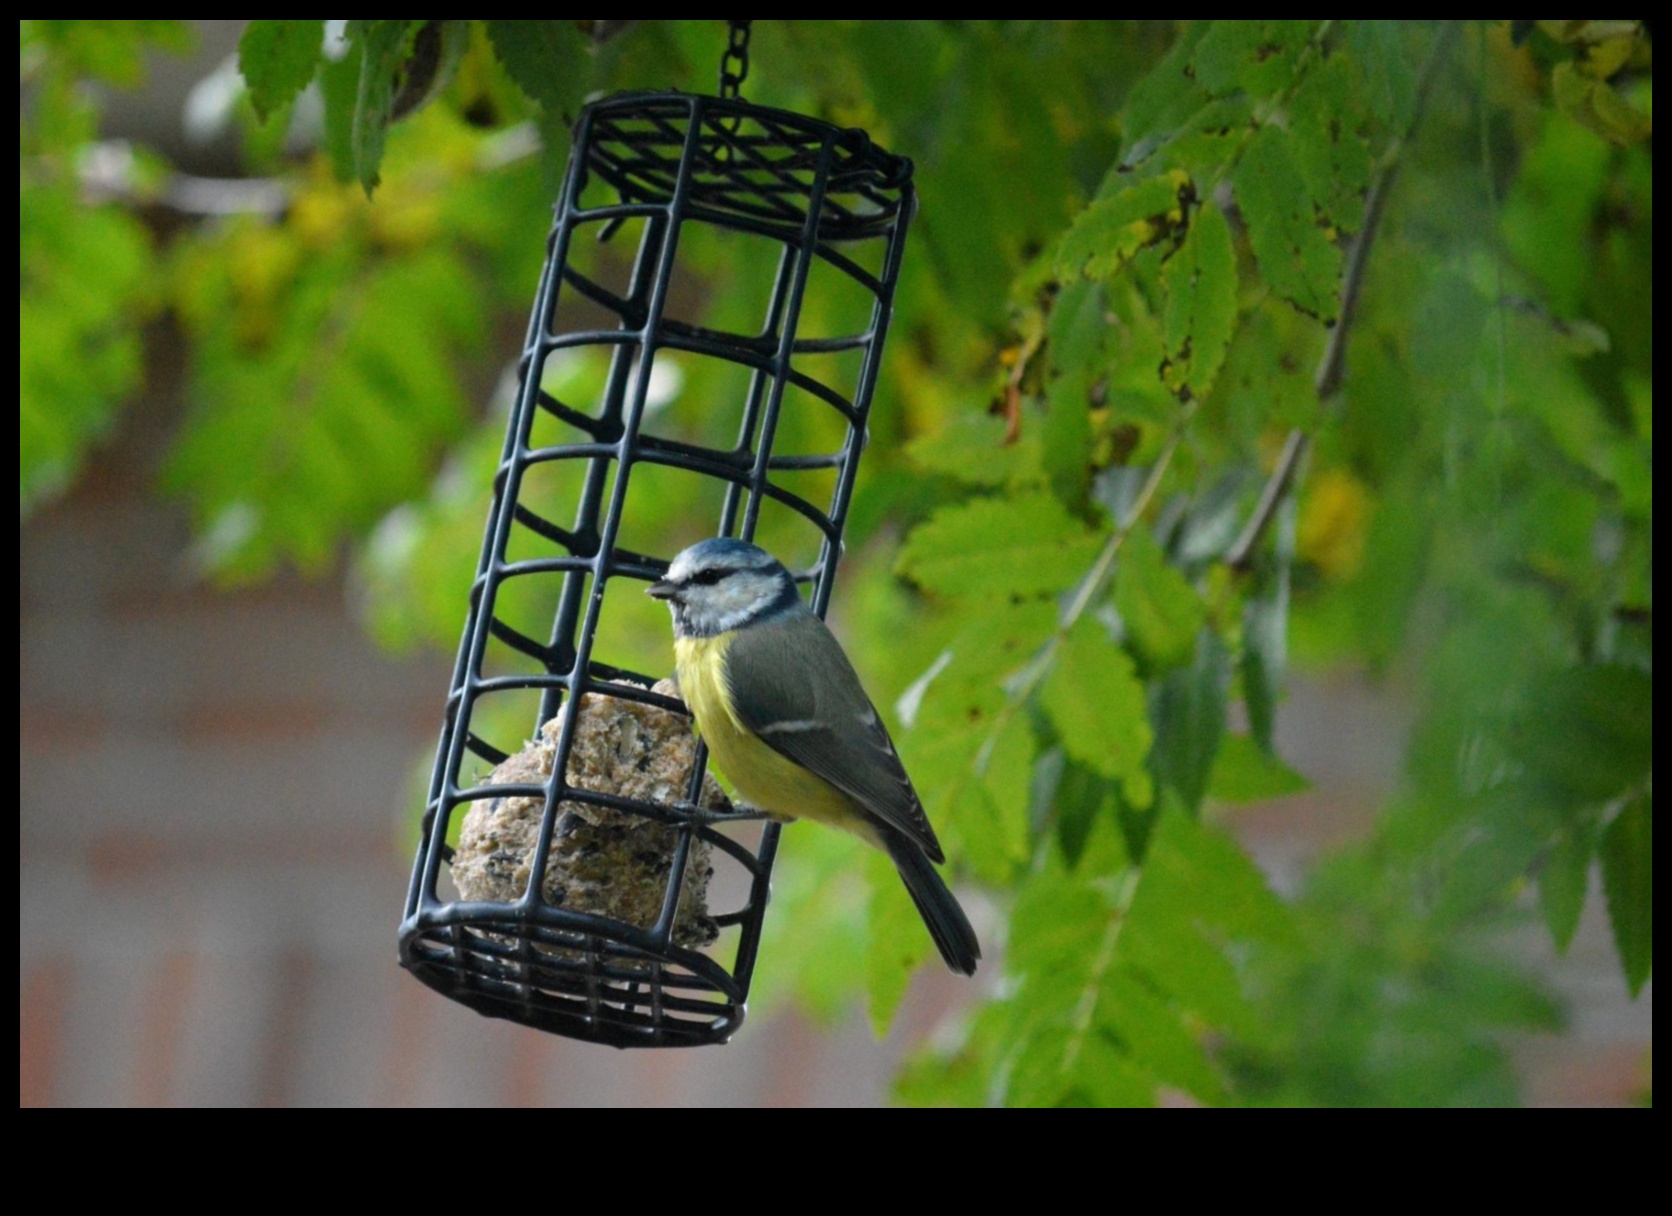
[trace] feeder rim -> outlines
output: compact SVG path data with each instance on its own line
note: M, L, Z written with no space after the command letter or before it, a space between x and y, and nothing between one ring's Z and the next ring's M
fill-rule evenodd
M843 127L825 120L781 108L763 105L740 98L727 98L712 94L670 88L629 90L603 95L585 103L573 126L577 129L585 112L620 107L624 108L647 101L704 102L703 108L742 112L754 116L768 116L784 125L836 134L853 155L874 155L879 162L878 169L886 169L886 185L899 189L910 181L914 171L914 163L910 158L890 152L874 142L868 132L858 127Z

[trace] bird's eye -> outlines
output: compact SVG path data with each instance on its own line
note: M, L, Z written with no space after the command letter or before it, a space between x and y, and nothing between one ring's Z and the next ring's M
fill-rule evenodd
M727 572L720 568L709 568L695 572L689 576L688 582L700 585L714 585L723 578Z

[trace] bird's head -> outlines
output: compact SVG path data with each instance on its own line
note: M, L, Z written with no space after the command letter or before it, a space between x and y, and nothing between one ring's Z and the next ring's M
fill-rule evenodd
M789 571L768 552L750 543L730 538L714 538L697 543L681 552L671 562L664 578L648 587L646 593L669 604L677 637L711 637L773 618L785 612L805 608Z

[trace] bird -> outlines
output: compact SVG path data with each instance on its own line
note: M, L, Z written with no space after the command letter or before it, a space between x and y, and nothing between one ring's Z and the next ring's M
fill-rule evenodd
M945 855L884 724L840 644L823 621L804 602L788 569L767 551L747 541L722 537L703 540L680 552L646 594L666 602L672 614L678 687L712 756L743 802L777 819L807 818L845 830L889 854L944 960L955 973L973 975L981 946L965 913L934 867Z

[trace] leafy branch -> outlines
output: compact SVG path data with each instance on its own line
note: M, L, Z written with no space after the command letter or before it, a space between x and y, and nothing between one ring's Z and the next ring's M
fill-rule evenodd
M1447 23L1437 34L1419 75L1411 122L1389 142L1366 198L1364 221L1347 259L1340 291L1340 311L1330 332L1314 378L1314 390L1322 406L1331 407L1339 391L1345 372L1346 347L1353 328L1370 253L1379 230L1387 198L1403 154L1426 109L1439 64L1456 31L1456 23ZM1245 527L1226 554L1226 563L1232 570L1245 571L1252 567L1253 555L1282 502L1292 488L1311 445L1311 438L1298 427L1289 432L1278 460Z

